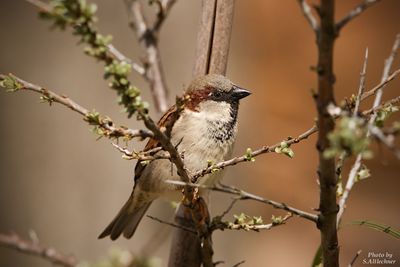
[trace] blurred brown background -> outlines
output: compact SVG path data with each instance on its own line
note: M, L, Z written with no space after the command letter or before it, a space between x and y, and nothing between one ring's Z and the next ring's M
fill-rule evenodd
M53 246L61 251L73 253L80 259L92 261L104 258L111 246L126 248L138 254L153 240L146 252L161 259L161 267L167 263L170 240L170 228L145 218L133 239L113 242L96 238L130 194L134 162L124 161L108 140L96 141L96 137L78 115L57 104L52 107L39 103L39 95L27 92L7 94L2 90L0 94L0 219L0 231L14 231L26 237L32 228L37 234L42 244ZM312 31L300 12L297 1L242 0L237 2L227 76L238 84L251 90L254 94L242 102L236 155L242 155L246 148L276 143L287 136L301 133L312 125L315 115L314 104L310 96L310 89L316 86L316 76L309 69L316 61L316 48ZM88 108L93 108L122 124L137 128L142 126L133 119L129 121L116 103L116 96L101 77L104 67L82 53L82 48L70 33L50 32L48 23L37 19L36 9L24 1L2 0L0 22L0 73L12 72L25 79L69 96ZM343 30L335 46L336 98L339 100L356 92L365 48L369 48L367 89L379 83L384 60L389 54L396 33L400 32L400 0L385 0L352 22ZM270 154L258 157L255 163L238 165L229 169L224 182L257 194L307 210L318 207L315 136L293 147L296 154L294 160L281 155ZM227 267L246 259L244 266L309 266L319 242L319 233L311 223L295 217L285 226L261 233L224 231L215 233L215 260L224 260ZM375 159L367 162L373 177L356 185L351 195L344 219L344 224L359 219L370 219L400 228L399 200L400 164L389 151L375 148ZM160 46L168 83L171 90L170 101L190 82L201 1L191 0L179 0L162 30ZM339 231L341 264L345 265L352 259L358 249L362 249L361 260L369 252L390 252L400 262L399 241L385 234L361 227L347 225ZM137 62L143 54L128 26L126 12L122 1L98 0L99 30L114 35L114 45ZM0 266L51 266L46 261L0 248ZM246 201L238 204L230 214L242 212L252 215L261 215L267 222L271 215L285 214L268 206ZM148 213L172 221L173 211L169 204L158 201ZM214 194L212 202L213 214L221 212L229 202L229 196ZM337 1L337 18L342 17L361 0L347 1ZM385 100L400 94L398 79L384 91ZM142 90L145 99L151 100L147 86L139 77L132 75L132 81ZM393 68L400 67L398 58ZM362 107L370 107L371 100Z

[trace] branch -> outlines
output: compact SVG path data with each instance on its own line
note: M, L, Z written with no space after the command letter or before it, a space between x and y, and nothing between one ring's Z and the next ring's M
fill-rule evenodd
M371 96L375 95L380 90L384 89L385 86L390 82L396 78L400 73L400 69L397 69L385 79L382 80L381 83L376 86L370 90L366 92L365 91L361 97L361 101L363 101Z
M130 151L126 148L124 148L115 143L111 143L117 150L123 154L123 159L130 160L139 160L137 161L144 163L142 164L147 164L151 161L161 159L170 159L170 156L166 153L160 153L154 154L159 151L163 149L159 147L150 151L142 151L140 152Z
M339 32L345 25L358 16L362 13L367 9L380 1L381 0L365 0L353 9L345 16L336 23L336 30Z
M190 186L196 188L201 188L213 191L225 193L237 196L239 200L252 200L273 206L275 208L285 210L289 212L316 223L318 219L317 215L300 210L296 208L290 206L284 203L278 202L258 196L236 188L229 186L224 185L214 186L209 186L198 184L190 183L186 183L179 181L167 180L166 183L184 186L182 185Z
M316 34L319 32L319 27L316 19L312 13L311 7L309 5L306 0L298 0L301 10L304 16L311 27Z
M145 73L145 78L149 83L157 111L162 112L167 111L168 107L167 97L168 93L167 87L162 67L158 46L158 31L166 16L167 9L169 11L175 1L169 1L168 7L160 4L163 8L160 12L154 28L150 29L143 15L142 4L137 0L124 0L127 7L130 22L129 25L136 34L137 38L142 46L146 53L146 63L147 67Z
M385 62L384 68L380 85L369 91L374 93L372 94L376 94L374 102L371 110L374 110L380 106L383 91L382 90L390 80L394 79L394 77L400 72L400 68L389 76L389 73L393 63L395 57L400 46L400 34L398 34L393 45L392 50L388 58ZM362 155L361 153L357 155L355 162L351 168L344 192L339 201L339 209L337 217L337 225L339 225L344 212L346 206L346 202L353 187L356 182L357 173L361 166ZM372 113L372 115L369 120L368 123L369 126L373 126L376 118L376 113ZM368 128L366 139L370 136L370 131ZM361 97L361 101L362 100L369 96ZM369 114L370 110L367 111ZM363 94L365 95L369 92Z
M124 55L111 44L108 44L106 47L111 57L120 61L123 62L130 64L133 70L135 70L139 75L143 76L145 73L145 68L142 66L134 62L130 59ZM52 11L52 6L46 3L39 0L24 0L27 2L35 6L41 10L42 11L47 13L51 13Z
M136 130L127 128L123 126L119 127L116 127L111 119L107 117L101 117L97 112L89 111L71 99L64 95L60 95L54 92L37 85L33 84L11 74L7 75L0 75L0 80L1 82L0 86L5 87L10 91L29 90L41 94L41 99L51 105L54 102L61 104L82 115L83 115L85 121L98 128L97 134L108 138L117 139L122 137L128 140L137 137L144 138L153 136L152 132L145 130ZM14 84L7 84L7 81Z
M178 0L156 0L156 4L157 4L159 9L157 14L157 18L152 27L152 31L157 32L159 32L161 28L173 6L177 1Z
M361 96L362 96L365 89L365 83L366 71L368 59L368 47L365 52L365 57L364 62L360 76L359 88L358 93L356 99L355 107L353 112L353 116L357 116L358 112L359 112L359 108L361 100Z
M362 251L363 250L358 250L357 252L350 263L349 263L348 267L352 267L358 258Z
M181 229L190 233L197 235L197 232L190 228L184 226L169 222L165 221L153 216L149 215L147 215L147 217L160 223L165 224L169 226L171 226L175 228Z
M307 139L311 135L317 132L318 130L316 126L314 126L309 129L295 138L288 138L288 139L270 146L265 146L252 152L248 155L232 158L232 159L214 164L202 170L195 172L192 176L191 181L197 181L201 177L205 175L224 168L226 167L235 165L242 162L249 162L248 157L256 157L260 155L268 153L275 152L275 149L281 146L283 141L289 146L293 144L298 143L301 141Z
M381 129L373 125L368 124L370 125L368 125L369 132L385 145L390 150L393 152L396 157L396 158L400 160L400 149L399 149L395 146L393 137L387 136L383 133Z
M319 8L319 12L321 23L319 35L317 39L318 51L318 63L317 67L318 81L318 92L316 98L316 106L318 114L318 119L317 124L319 129L318 134L317 148L319 156L319 161L318 172L320 189L319 216L317 225L320 231L323 263L324 267L339 267L339 253L336 220L337 213L336 192L336 187L335 158L324 158L324 151L329 148L330 144L328 134L334 130L335 126L334 118L329 114L327 109L330 104L335 102L333 85L335 78L333 71L333 60L334 42L337 35L334 22L335 4L335 0L322 0Z
M16 234L15 233L7 234L0 233L0 246L10 248L19 251L23 253L32 255L40 257L54 264L66 267L74 267L78 266L78 262L73 256L69 255L65 255L59 252L52 248L42 246L37 242L31 240L27 240L23 239Z
M233 222L235 223L227 222L223 222L219 220L215 221L210 225L211 231L218 230L222 230L222 231L227 229L230 230L238 230L253 231L258 232L261 230L269 230L273 228L274 227L282 225L286 223L293 215L290 213L284 217L272 222L273 223L265 224L253 224L241 223Z

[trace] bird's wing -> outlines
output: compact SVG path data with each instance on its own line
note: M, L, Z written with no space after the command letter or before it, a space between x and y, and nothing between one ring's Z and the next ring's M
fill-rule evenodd
M157 124L159 128L160 127L165 127L171 123L173 119L173 115L176 111L177 109L176 105L173 105L161 118ZM135 167L135 176L134 180L136 185L138 178L139 180L143 172L147 165L142 164L138 161ZM161 146L161 144L155 139L151 138L146 145L143 151L148 151L156 148Z

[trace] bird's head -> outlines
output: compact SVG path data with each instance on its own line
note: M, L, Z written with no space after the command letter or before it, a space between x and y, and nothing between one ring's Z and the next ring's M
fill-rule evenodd
M189 100L186 107L194 111L200 112L205 111L211 113L226 113L223 111L232 111L232 109L237 111L239 100L251 94L248 90L242 88L236 85L224 76L215 74L204 75L193 80L189 86L186 95Z

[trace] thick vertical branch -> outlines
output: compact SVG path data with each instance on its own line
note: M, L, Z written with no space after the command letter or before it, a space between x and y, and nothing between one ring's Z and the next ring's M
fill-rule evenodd
M193 73L193 77L204 75L209 73L209 67L211 55L211 51L213 43L213 37L215 21L217 4L217 0L202 0L202 5L201 16L199 25L199 29L197 37L196 60L194 64Z
M193 70L193 77L204 75L210 73L215 73L225 75L226 71L233 17L234 4L234 0L202 0L202 11L197 41L196 61ZM208 231L202 232L201 240L198 235L194 235L187 231L177 228L174 232L169 261L169 267L199 267L202 263L204 267L215 266L212 259L213 253L211 235ZM189 208L181 204L175 218L176 222L182 226L195 228L199 233L198 225L195 225ZM207 207L204 201L200 198L201 208L205 209L204 214L208 214Z
M208 73L214 73L221 74L225 75L227 66L229 49L230 39L233 21L234 7L234 0L218 0L215 13L216 15L213 38L212 40L211 55Z
M333 53L334 43L336 36L336 31L334 18L335 0L321 0L319 12L321 19L320 33L317 37L318 51L318 64L317 68L318 76L318 93L316 101L318 114L318 125L319 131L318 135L317 148L319 152L319 166L318 171L320 187L320 206L319 204L320 214L318 224L321 234L321 242L323 253L324 267L338 266L338 258L339 254L336 222L336 218L338 209L336 201L336 189L335 160L325 158L322 153L329 147L328 133L332 131L335 125L334 118L327 112L327 107L330 103L334 103L333 85L335 81L335 77L333 71Z

